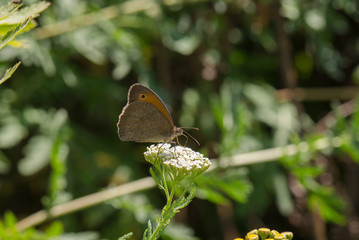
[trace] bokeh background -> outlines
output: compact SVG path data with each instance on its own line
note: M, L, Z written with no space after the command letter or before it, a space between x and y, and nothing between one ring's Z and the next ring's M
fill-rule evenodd
M133 0L129 1L79 0L57 0L36 19L38 27L20 38L26 41L27 48L5 47L0 54L1 68L5 69L21 59L22 64L10 80L0 86L0 217L10 210L21 219L39 210L105 189L149 176L149 165L144 161L143 154L148 144L119 141L116 125L119 115L127 100L127 92L130 85L137 82L149 86L160 96L167 105L177 126L198 127L200 131L188 130L202 145L198 146L190 139L187 145L211 158L229 156L306 141L310 147L291 157L284 156L271 162L218 169L198 180L198 198L178 214L165 232L163 239L234 239L255 228L266 227L280 231L292 231L297 240L312 239L359 239L359 143L358 139L359 121L358 106L355 98L359 81L359 10L357 1L343 0L302 1L290 0L187 0ZM134 233L133 239L140 239L149 219L154 219L166 201L160 189L152 189L123 197L58 218L67 233L83 233L83 239L115 239L130 231ZM342 139L344 144L317 152L314 141L325 137ZM52 222L37 226L38 231L44 231ZM37 1L23 1L25 6Z

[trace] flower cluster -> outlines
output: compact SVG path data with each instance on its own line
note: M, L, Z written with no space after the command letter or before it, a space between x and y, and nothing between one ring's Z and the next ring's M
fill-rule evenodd
M158 164L162 164L172 176L174 178L180 178L182 179L187 176L197 176L207 170L211 164L210 160L202 155L204 154L196 152L189 148L180 146L171 147L171 145L167 143L162 144L151 145L144 154L147 161L154 165Z
M247 233L245 240L291 240L293 237L293 233L291 232L285 232L279 233L279 232L275 230L271 230L267 228L260 228L259 230L255 229ZM233 240L244 240L241 238L237 238Z

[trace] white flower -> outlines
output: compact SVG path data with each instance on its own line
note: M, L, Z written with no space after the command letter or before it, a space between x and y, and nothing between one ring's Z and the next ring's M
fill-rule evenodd
M189 148L180 146L171 147L171 145L167 143L163 144L151 145L144 154L147 161L153 164L162 163L169 171L174 176L178 176L193 175L193 174L197 175L203 172L208 169L211 164L210 160L202 154L198 152L196 152Z

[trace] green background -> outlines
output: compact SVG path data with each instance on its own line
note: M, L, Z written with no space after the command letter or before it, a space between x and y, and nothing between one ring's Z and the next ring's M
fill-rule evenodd
M156 92L167 105L177 126L198 127L200 131L188 130L202 145L198 146L190 138L187 145L213 159L306 141L310 149L291 157L284 157L273 162L220 169L207 174L198 180L198 197L177 215L162 239L234 239L255 228L266 227L280 231L292 231L296 239L359 239L359 198L357 186L359 179L357 130L359 119L355 98L359 76L359 11L357 2L348 0L299 1L294 0L180 1L103 1L62 1L51 1L51 6L36 19L38 27L17 39L26 41L26 48L5 47L0 54L1 67L3 71L19 60L23 62L10 80L0 86L0 216L10 210L20 219L42 209L111 187L149 176L149 165L144 161L143 154L148 144L119 141L116 125L119 115L127 100L127 92L130 85L137 82L148 86ZM59 218L64 227L64 232L84 232L84 239L115 239L128 232L134 232L134 239L140 239L149 219L154 219L165 202L162 191L155 189L126 196ZM320 137L340 137L349 136L345 145L320 152L316 151L313 142ZM48 227L47 223L39 226L40 232ZM24 1L24 7L36 1ZM182 145L186 139L180 138Z

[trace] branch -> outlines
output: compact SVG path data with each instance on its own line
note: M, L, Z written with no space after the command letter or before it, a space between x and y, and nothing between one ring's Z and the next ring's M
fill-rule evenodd
M118 197L128 194L152 188L156 185L152 177L147 177L126 184L82 197L73 200L53 207L48 210L42 210L31 215L25 218L18 222L16 226L20 231L28 228L34 226L38 225L48 220L62 216L66 214L81 210Z

